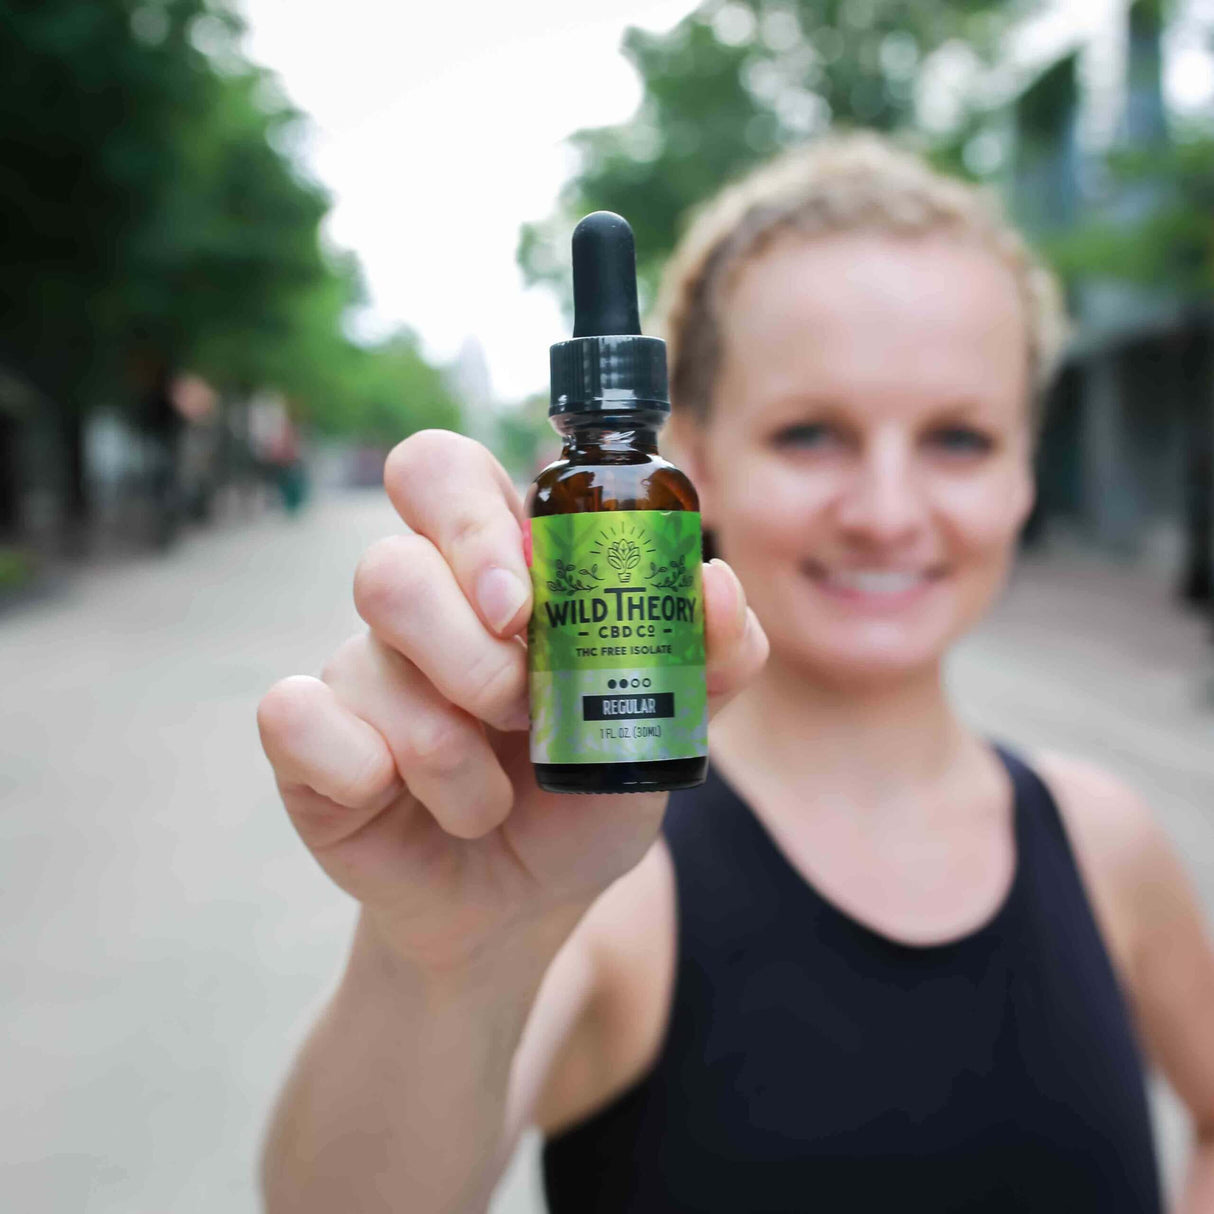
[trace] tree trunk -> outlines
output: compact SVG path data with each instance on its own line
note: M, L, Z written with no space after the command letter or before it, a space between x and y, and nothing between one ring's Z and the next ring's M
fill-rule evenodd
M20 457L21 428L16 418L6 413L0 413L0 539L15 539L18 535L21 522L22 472Z
M1209 320L1194 326L1186 335L1180 353L1180 365L1186 412L1185 522L1185 561L1180 590L1186 600L1196 603L1214 602L1214 335Z
M61 424L63 471L63 532L66 551L72 555L79 555L84 549L92 516L92 503L89 491L85 441L85 419L83 410L71 404L61 406Z

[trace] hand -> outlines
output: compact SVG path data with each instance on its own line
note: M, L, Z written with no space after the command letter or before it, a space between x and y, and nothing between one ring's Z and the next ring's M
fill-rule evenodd
M257 710L262 741L295 828L330 877L364 905L364 919L393 952L429 970L468 964L534 923L575 913L640 860L658 834L667 794L559 795L538 788L528 756L525 627L531 608L530 580L522 551L522 503L503 469L483 446L453 433L427 430L400 443L387 460L384 479L390 498L411 532L379 541L366 552L355 574L355 602L370 631L341 645L319 679L296 675L271 687ZM766 659L767 641L731 569L716 560L703 569L710 714L751 677Z

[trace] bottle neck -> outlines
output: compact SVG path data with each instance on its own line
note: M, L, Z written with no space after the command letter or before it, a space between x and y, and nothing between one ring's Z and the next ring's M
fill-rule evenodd
M551 419L564 441L563 457L574 462L628 462L632 459L657 455L658 432L666 418L666 413L655 411L638 411L618 414L578 413L559 414Z

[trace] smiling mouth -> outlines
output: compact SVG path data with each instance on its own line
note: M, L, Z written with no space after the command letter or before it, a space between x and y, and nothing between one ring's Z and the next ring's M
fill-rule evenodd
M875 602L895 602L911 597L938 581L945 574L943 569L896 570L877 568L831 568L809 561L804 567L809 576L825 590L850 599L862 599Z

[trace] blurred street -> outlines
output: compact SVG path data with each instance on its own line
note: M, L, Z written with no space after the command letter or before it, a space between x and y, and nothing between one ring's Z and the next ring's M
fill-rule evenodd
M0 1178L5 1207L34 1214L241 1214L258 1208L252 1177L268 1103L310 1018L336 976L352 919L351 903L328 883L296 840L279 805L257 741L253 706L266 687L281 674L317 671L326 654L359 625L348 590L353 567L364 545L397 525L381 494L328 498L296 520L270 514L241 528L190 535L173 554L81 573L65 594L0 616L0 901L7 929L2 939L0 1128L5 1142ZM1087 558L1027 565L997 616L957 656L951 677L978 725L1011 743L1075 751L1124 775L1154 804L1214 915L1214 713L1207 625L1174 609L1161 579ZM538 1211L533 1153L524 1157L498 1203L501 1214ZM1183 1126L1168 1103L1160 1105L1169 1169L1182 1149Z

